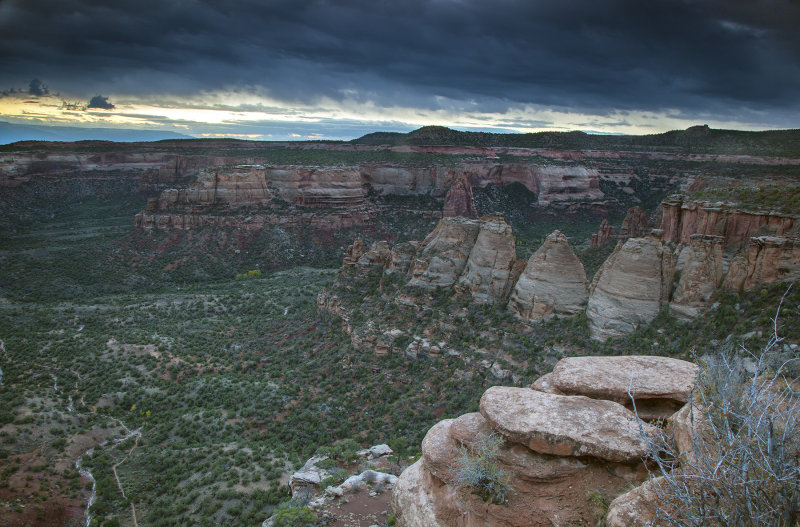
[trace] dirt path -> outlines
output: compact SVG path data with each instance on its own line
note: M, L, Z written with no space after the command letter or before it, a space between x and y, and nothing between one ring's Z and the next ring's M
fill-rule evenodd
M119 462L112 466L112 471L117 485L123 497L123 498L127 498L125 494L124 490L118 477L117 471L117 467L124 463L138 445L138 441L142 434L136 433L134 443L131 449L125 457ZM138 527L138 525L134 503L131 501L131 510L133 523L134 527Z

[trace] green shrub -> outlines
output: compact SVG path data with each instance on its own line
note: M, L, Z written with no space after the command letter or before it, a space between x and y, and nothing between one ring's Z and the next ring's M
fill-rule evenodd
M493 432L480 439L471 451L464 447L460 448L459 457L456 463L456 475L454 482L457 487L468 487L486 502L497 504L503 504L507 502L510 490L508 473L498 466L497 461L499 450L503 443L503 439Z
M279 505L273 526L276 527L315 527L317 524L317 517L307 506L296 506L289 503Z

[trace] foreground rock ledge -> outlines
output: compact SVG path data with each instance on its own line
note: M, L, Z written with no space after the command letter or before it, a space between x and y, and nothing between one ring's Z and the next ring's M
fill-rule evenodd
M480 413L508 440L525 445L535 452L561 456L589 456L608 461L622 463L638 461L647 453L647 445L640 435L639 427L632 412L617 403L580 396L564 396L540 392L527 388L501 387L491 387L484 393L480 403ZM648 425L642 425L647 433L656 433L657 429Z

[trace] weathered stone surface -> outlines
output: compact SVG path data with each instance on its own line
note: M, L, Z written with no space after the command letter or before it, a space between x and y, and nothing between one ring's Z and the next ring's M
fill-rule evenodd
M711 304L717 288L721 285L723 278L723 250L724 238L717 236L701 235L695 234L690 237L690 244L685 252L686 259L681 272L681 276L670 304L670 311L677 317L685 319L694 319Z
M445 197L443 212L443 217L452 217L459 216L469 218L478 218L478 213L474 201L472 186L465 173L454 181L450 187Z
M615 357L572 357L563 359L557 363L548 380L554 389L568 395L579 395L616 402L629 408L633 408L628 391L633 394L637 411L641 419L663 419L669 417L687 401L695 380L698 369L694 363L666 357L646 356L617 356Z
M610 504L606 518L606 527L648 527L655 517L656 511L657 487L664 478L656 478L647 482L618 497Z
M594 249L602 246L606 244L610 241L611 237L614 233L614 229L609 225L608 220L604 218L602 221L597 233L592 234L590 245L590 248Z
M403 274L408 273L410 267L419 248L419 242L415 241L410 241L408 242L398 243L391 248L391 261L387 267L386 272L391 273L395 273L395 272Z
M427 481L422 458L402 472L392 492L391 504L398 527L446 527L436 519L434 508L434 496Z
M552 315L571 315L581 312L585 309L588 297L588 283L583 265L569 246L567 238L559 231L555 231L547 237L544 243L531 257L513 289L508 307L521 318L528 320L536 320Z
M385 268L391 264L392 260L392 253L386 241L377 241L372 244L370 248L361 255L357 261L357 265L362 275L366 275L372 271L377 270L382 273Z
M689 243L691 234L705 234L723 236L726 247L739 246L765 230L776 236L783 236L789 232L798 219L793 215L772 213L767 211L745 211L721 202L693 201L681 195L667 197L662 203L662 219L661 228L665 232L664 241Z
M469 255L463 274L459 280L459 286L464 288L470 292L474 300L479 303L498 303L507 298L511 287L512 270L516 261L516 255L514 238L511 227L505 223L503 216L498 214L494 214L480 219L480 229Z
M646 212L641 208L637 206L629 208L629 209L622 223L619 234L620 238L641 237L647 233L648 225L648 217Z
M450 287L454 285L464 270L470 253L480 230L480 223L475 220L456 217L454 218L443 218L421 244L418 252L408 271L412 277L408 285L432 289L438 286L443 287Z
M364 243L362 237L357 237L351 245L347 247L343 258L342 267L345 268L354 268L364 252Z
M448 419L439 422L432 427L427 433L422 443L422 449L424 465L427 470L438 478L444 481L450 481L453 476L454 460L457 456L457 445L450 434L450 429L453 419Z
M522 444L537 452L561 456L589 456L613 462L632 462L641 458L647 451L647 447L640 435L632 413L618 403L579 396L563 396L545 393L526 388L492 387L485 392L480 403L481 414L508 440ZM644 424L648 433L654 433L656 429Z
M565 395L556 388L553 383L553 377L552 372L540 377L530 385L532 389L546 393L556 394L561 395Z
M800 240L785 237L761 236L751 238L744 250L735 257L731 262L722 287L731 290L749 290L779 282L800 280Z
M597 272L590 288L590 294L586 313L593 338L603 340L609 337L621 336L633 332L638 325L652 321L660 310L661 306L669 300L674 272L674 265L671 252L661 244L660 233L654 231L654 235L643 238L630 238L623 246L618 245L614 252Z

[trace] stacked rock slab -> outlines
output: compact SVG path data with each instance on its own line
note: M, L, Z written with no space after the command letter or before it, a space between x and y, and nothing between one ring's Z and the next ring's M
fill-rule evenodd
M466 266L467 260L480 230L480 221L459 217L441 219L435 229L423 241L417 254L409 270L412 277L408 285L432 289L438 286L443 288L452 287L458 279Z
M670 305L670 312L677 317L687 320L695 318L711 304L716 290L722 282L724 274L723 267L723 252L724 238L717 236L694 234L690 238L686 259L679 281Z
M637 402L647 403L652 396L666 400L686 400L697 369L693 364L661 357L599 357L562 360L544 384L550 388L550 394L527 388L493 387L484 392L479 412L441 421L429 430L422 444L423 457L402 473L393 492L392 505L398 526L405 527L545 527L575 525L596 525L603 513L589 502L587 495L598 492L614 502L606 520L615 527L642 525L652 516L652 493L642 461L648 447L642 435L651 436L661 433L656 427L636 421L632 412L607 397L620 400L630 381L622 379L632 372L639 372L633 385ZM456 479L462 452L477 452L482 441L492 432L504 440L493 463L510 475L507 504L497 505L485 502L468 488L458 486ZM573 393L587 393L593 396L555 394L553 384Z
M732 290L749 290L782 281L792 281L800 278L800 240L785 237L767 236L763 236L750 239L745 249L732 260L723 287Z
M568 525L594 525L601 514L585 497L591 492L600 492L612 499L648 477L640 458L648 450L631 412L615 402L597 400L586 397L547 394L526 388L492 387L481 398L480 412L442 421L429 430L422 444L423 458L402 473L393 493L392 504L398 525L406 527L466 527L491 526L504 527ZM500 468L510 475L508 501L503 506L485 502L468 488L460 488L455 483L461 449L474 452L492 430L504 440L495 461ZM645 434L657 433L653 426L642 424Z
M698 371L696 364L685 361L666 357L640 356L620 356L616 357L573 357L560 360L551 372L538 380L533 387L538 389L537 382L548 392L569 395L581 395L597 399L613 401L633 410L632 395L639 417L646 420L665 419L671 416L687 402Z
M503 216L498 214L495 214L481 218L479 231L468 258L463 275L459 278L459 286L470 292L475 302L480 303L498 303L507 298L513 283L513 269L516 259L516 254L514 238L511 227L505 223Z
M555 231L547 237L544 243L531 257L513 289L508 306L516 315L524 320L536 320L553 315L573 315L585 310L588 297L588 282L583 265L569 246L567 238L559 231Z
M671 291L674 272L674 265L671 252L661 244L661 231L654 230L650 236L643 238L630 238L623 246L618 245L596 274L591 285L586 314L588 319L592 338L599 340L620 336L633 332L638 325L649 323L657 314L664 303L668 302Z

